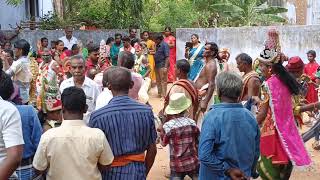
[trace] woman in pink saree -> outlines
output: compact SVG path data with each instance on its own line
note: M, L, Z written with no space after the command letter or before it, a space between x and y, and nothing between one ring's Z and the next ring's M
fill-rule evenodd
M260 102L259 109L257 116L257 120L261 127L260 148L261 157L257 168L262 179L265 180L273 179L286 180L290 178L293 166L302 167L311 165L311 160L304 146L304 144L294 120L292 105L291 95L300 93L302 88L298 82L290 75L282 64L282 56L273 50L265 49L261 54L259 58L259 67L263 75L266 79L262 87L262 102Z
M175 81L176 81L175 71L176 57L176 38L172 35L171 31L172 32L170 27L166 27L165 29L164 36L165 34L164 42L165 42L169 45L170 49L169 58L169 62L170 66L168 70L168 82L171 83Z

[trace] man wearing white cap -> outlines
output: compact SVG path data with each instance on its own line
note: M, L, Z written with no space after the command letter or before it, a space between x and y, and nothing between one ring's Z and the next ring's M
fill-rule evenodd
M165 109L165 113L172 116L173 118L164 124L161 130L161 135L162 145L165 146L169 143L170 149L170 159L171 179L184 179L184 177L188 175L191 179L197 179L199 166L197 146L198 146L198 140L200 132L197 126L195 121L189 118L185 117L187 109L191 106L192 102L190 99L188 99L184 93L175 93L170 96L169 105Z

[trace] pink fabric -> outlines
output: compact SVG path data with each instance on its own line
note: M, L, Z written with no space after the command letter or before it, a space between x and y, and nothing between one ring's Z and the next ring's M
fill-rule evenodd
M277 76L273 76L267 80L267 84L269 88L269 92L271 103L270 104L273 116L280 139L282 145L290 159L295 166L306 166L311 165L311 160L305 148L301 137L295 124L292 108L292 104L291 95L289 90L280 80Z

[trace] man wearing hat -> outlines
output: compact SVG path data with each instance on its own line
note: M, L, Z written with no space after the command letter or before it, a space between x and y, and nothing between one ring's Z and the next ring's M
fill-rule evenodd
M163 124L163 128L161 128L161 135L162 145L165 146L169 143L170 149L170 159L171 179L184 179L184 177L188 175L190 178L195 179L198 177L198 172L199 164L197 146L198 148L198 140L200 132L197 126L195 121L189 118L185 117L186 110L192 105L192 101L186 97L185 93L175 93L170 96L169 105L165 109L165 113L172 116L174 118Z

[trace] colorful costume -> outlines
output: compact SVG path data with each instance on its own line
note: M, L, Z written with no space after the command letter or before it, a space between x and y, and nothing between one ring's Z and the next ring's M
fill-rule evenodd
M168 82L172 82L176 81L175 72L176 56L176 38L174 36L170 35L170 36L164 38L164 42L168 43L166 44L172 44L173 42L174 46L175 47L170 48L169 58L169 62L170 66L168 70Z
M277 179L289 179L292 169L292 165L302 167L311 165L311 160L304 146L304 144L298 130L294 119L292 102L291 97L291 93L287 86L280 80L279 75L273 75L268 79L266 80L262 87L262 93L263 101L260 105L268 107L267 115L263 122L261 129L260 147L261 157L259 162L258 169L261 178L270 180ZM270 65L279 63L278 53L273 50L266 49L260 55L260 63L264 63Z
M260 141L261 157L258 167L259 172L262 179L284 179L289 178L292 170L292 165L299 166L306 166L311 164L311 160L305 148L295 123L292 108L291 97L289 89L283 84L277 76L273 76L267 80L263 88L263 95L265 98L263 103L269 103L269 108L267 116L261 128L261 137Z
M50 63L46 63L42 62L40 65L39 71L39 75L37 81L37 94L38 92L37 108L45 113L49 111L55 111L61 109L61 97L59 89L59 85L57 77L56 72L53 71L52 66L55 61L52 60Z

